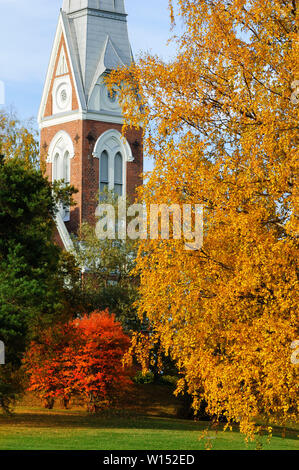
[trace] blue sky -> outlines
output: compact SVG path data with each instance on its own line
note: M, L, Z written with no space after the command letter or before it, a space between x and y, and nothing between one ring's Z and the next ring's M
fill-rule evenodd
M5 85L7 107L13 106L22 119L36 118L47 68L62 0L0 0L0 78ZM171 56L173 52L172 46L166 46L167 41L171 34L168 7L168 0L126 0L126 7L128 15L129 31L132 46L135 56L142 51L149 51L157 53L165 58Z

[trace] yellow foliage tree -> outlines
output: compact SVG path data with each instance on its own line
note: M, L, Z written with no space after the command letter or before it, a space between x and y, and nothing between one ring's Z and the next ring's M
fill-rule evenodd
M27 168L34 166L37 167L40 165L40 160L38 138L38 134L29 121L25 124L21 123L14 113L10 113L6 111L0 111L0 154L5 156L6 159L15 159L24 161Z
M184 240L145 240L141 242L138 265L141 280L139 312L148 316L163 349L175 360L185 379L179 383L178 391L186 385L194 398L194 406L198 408L201 400L206 399L210 413L219 417L223 412L229 421L239 422L243 433L252 434L259 429L254 423L285 423L298 417L298 369L291 361L291 343L298 338L298 264L298 187L295 182L298 172L298 98L296 88L299 84L298 57L299 53L297 4L295 0L178 0L178 10L184 26L182 34L176 38L178 49L175 59L168 64L156 57L146 55L128 69L119 70L110 76L109 85L118 88L127 126L144 127L146 151L155 158L155 167L140 195L146 203L178 203L203 204L205 228L203 249L188 252L184 247Z

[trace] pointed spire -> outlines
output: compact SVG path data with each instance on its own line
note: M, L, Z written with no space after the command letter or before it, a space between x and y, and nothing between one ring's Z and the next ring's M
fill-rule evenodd
M127 27L127 21L124 4L124 0L63 0L62 16L69 25L72 38L72 42L77 53L78 61L81 71L82 83L86 98L91 95L93 85L99 77L95 78L95 74L99 71L111 70L122 64L129 65L132 61L132 54Z
M63 4L62 9L64 12L68 14L88 8L97 10L122 14L125 14L124 0L63 0Z

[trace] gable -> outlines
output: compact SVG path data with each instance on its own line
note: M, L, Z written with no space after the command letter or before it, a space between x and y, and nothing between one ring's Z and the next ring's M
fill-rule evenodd
M79 106L73 79L72 74L69 72L71 68L70 65L70 60L66 51L66 44L63 35L61 36L60 42L50 85L43 117L49 117L60 112L73 111L78 110ZM59 92L62 97L64 92L68 97L67 107L63 108L63 106L59 107L56 103L56 101L63 103L63 99L59 99Z
M107 98L107 92L102 85L102 76L115 68L129 65L132 61L132 54L128 36L126 16L123 12L112 16L105 10L88 10L68 14L61 9L50 61L38 116L39 127L52 125L52 121L61 122L65 119L70 120L78 113L83 118L90 112L92 116L103 114L102 118L111 121L112 118L109 113L113 113L113 118L120 120L121 110ZM103 106L98 103L101 98Z
M68 22L61 12L59 19L49 65L38 116L39 125L46 118L68 111L68 112L82 110L86 108L85 99L78 65L75 54ZM57 106L63 102L66 95L67 107ZM61 100L57 99L59 93Z

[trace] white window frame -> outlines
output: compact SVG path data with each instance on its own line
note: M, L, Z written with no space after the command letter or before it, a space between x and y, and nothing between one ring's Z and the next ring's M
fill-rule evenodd
M120 153L122 156L122 163L123 167L122 176L122 196L126 196L127 192L126 182L127 172L127 167L126 163L134 161L132 153L131 148L128 142L121 134L121 133L114 129L111 129L102 134L97 141L94 148L93 156L100 160L103 151L106 151L108 154L108 176L109 182L108 186L109 190L114 190L114 184L115 180L114 173L114 161L117 154ZM99 182L101 182L101 175L99 175ZM101 168L101 164L99 164L99 169Z
M68 175L66 183L70 183L71 177L71 161L74 156L74 148L72 140L68 133L64 131L59 131L52 140L49 149L48 155L47 162L52 164L52 182L57 181L64 179L64 169L65 171L64 163L65 155L68 154L69 161L68 170ZM64 222L68 222L70 219L70 207L64 207L61 205L59 212Z

